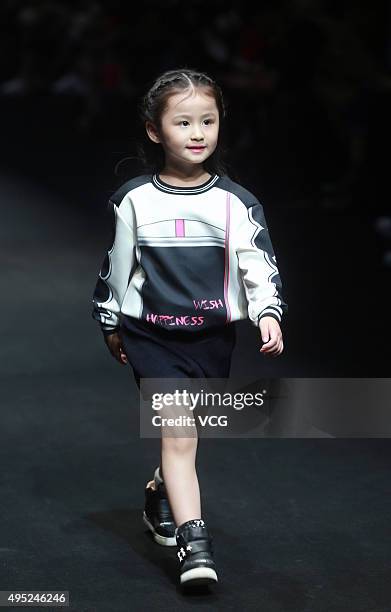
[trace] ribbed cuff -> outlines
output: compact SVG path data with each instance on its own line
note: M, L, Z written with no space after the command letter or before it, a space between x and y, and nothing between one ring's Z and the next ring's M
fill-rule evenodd
M110 329L106 329L102 328L101 329L102 332L105 337L114 333L118 332L120 329L119 325L118 327Z

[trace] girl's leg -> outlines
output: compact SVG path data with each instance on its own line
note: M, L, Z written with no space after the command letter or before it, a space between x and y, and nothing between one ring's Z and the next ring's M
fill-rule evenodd
M161 442L161 456L160 471L164 481L171 509L176 525L178 526L189 520L201 518L201 509L200 492L196 468L196 455L198 444L197 430L194 426L194 434L190 437L172 437L162 435Z

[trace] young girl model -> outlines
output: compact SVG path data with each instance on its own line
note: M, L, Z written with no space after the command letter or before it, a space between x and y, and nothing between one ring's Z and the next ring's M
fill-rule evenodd
M148 143L156 149L157 161L153 172L133 178L115 192L109 203L112 214L113 236L99 275L93 297L93 317L99 322L110 352L122 364L131 364L138 387L142 378L228 378L235 340L234 322L248 317L260 331L263 343L261 353L276 356L283 351L283 341L279 323L287 307L281 295L281 282L262 206L253 194L227 176L220 160L219 130L225 115L222 93L215 81L205 74L185 68L166 72L158 77L142 100L141 113ZM195 463L198 437L162 437L160 463L145 490L144 522L159 544L177 546L181 585L217 582L211 536L201 512L200 492Z

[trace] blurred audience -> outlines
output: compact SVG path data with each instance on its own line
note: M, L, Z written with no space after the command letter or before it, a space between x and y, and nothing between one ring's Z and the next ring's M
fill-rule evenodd
M115 0L81 0L72 2L7 0L1 4L0 104L9 99L45 99L45 109L61 108L60 122L68 111L76 140L78 136L85 142L97 132L108 134L125 125L129 135L138 121L134 111L127 115L148 83L161 71L182 64L212 73L223 87L230 116L229 149L231 164L248 181L259 184L268 198L295 206L317 206L328 211L358 210L372 218L375 232L382 232L391 216L388 173L381 146L388 144L389 123L391 43L389 32L390 18L387 2L358 3L353 0L266 0L256 3L227 0L150 1L136 5ZM45 117L41 117L41 130L45 129Z

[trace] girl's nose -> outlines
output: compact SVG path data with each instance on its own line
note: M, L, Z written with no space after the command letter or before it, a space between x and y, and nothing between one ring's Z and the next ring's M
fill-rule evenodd
M193 130L192 135L192 139L201 140L203 140L204 137L202 132L200 128L199 127L195 127Z

